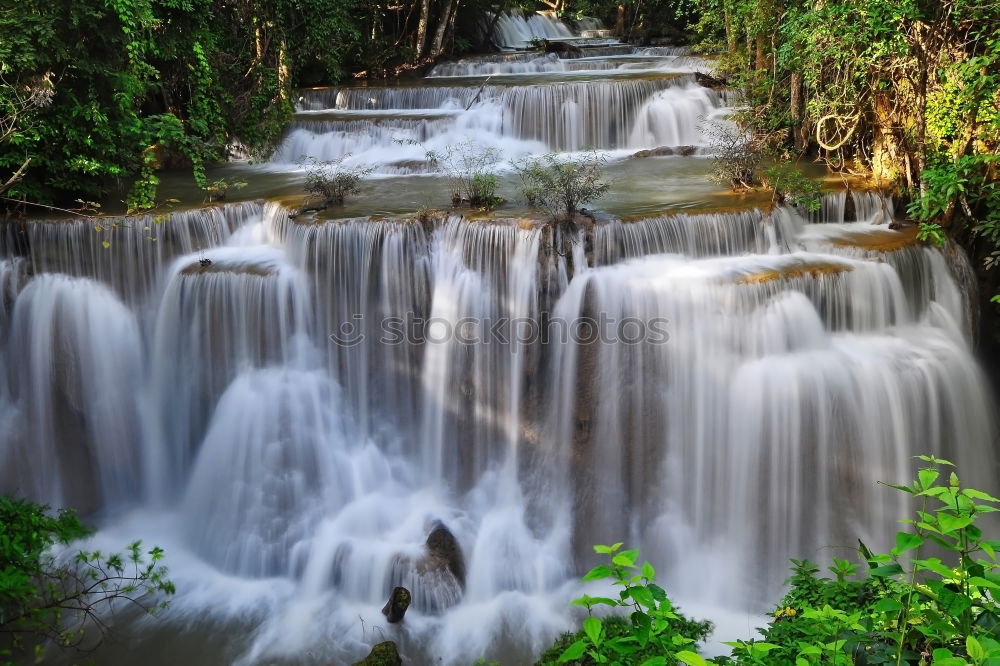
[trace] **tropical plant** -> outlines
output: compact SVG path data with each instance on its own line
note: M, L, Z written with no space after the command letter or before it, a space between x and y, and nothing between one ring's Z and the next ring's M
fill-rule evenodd
M692 650L711 633L712 623L692 621L682 616L670 601L664 590L655 583L655 570L649 562L638 563L639 550L621 550L623 543L594 546L595 553L606 555L610 562L593 567L583 578L583 582L604 581L619 589L617 597L593 597L585 594L571 603L586 608L588 616L583 623L581 633L564 635L541 659L540 664L562 663L577 664L640 664L648 666L682 663L692 666L702 666L707 663ZM601 620L592 613L601 605L627 614L627 618L615 614Z
M145 551L139 541L131 543L124 554L80 551L73 557L67 552L56 554L52 548L67 545L90 534L90 530L68 509L53 514L48 508L22 500L0 496L0 664L11 666L31 653L36 661L42 659L47 643L62 649L93 648L109 630L109 616L126 608L154 614L166 607L165 597L176 591L162 563L163 551L158 546Z

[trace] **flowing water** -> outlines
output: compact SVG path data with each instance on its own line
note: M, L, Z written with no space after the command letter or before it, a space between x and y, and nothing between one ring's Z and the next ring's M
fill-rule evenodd
M962 292L965 261L916 243L913 230L890 231L891 202L874 195L830 194L817 214L785 210L661 215L672 193L632 192L640 171L654 170L662 189L705 162L698 156L616 161L612 170L622 175L595 226L566 239L532 218L392 217L294 220L279 203L246 202L123 221L98 232L91 220L32 222L5 230L0 249L0 490L83 510L101 527L93 544L113 550L138 537L164 547L179 592L163 617L119 619L125 638L103 648L106 663L351 664L382 639L397 640L409 663L469 664L480 656L525 664L578 620L567 602L581 592L578 575L594 563L591 544L623 541L641 548L686 611L718 620L722 641L744 636L776 597L789 557L823 560L848 553L858 537L879 548L908 506L876 482L908 480L914 454L931 453L957 461L972 483L995 481L993 401L970 351L971 312ZM674 51L646 49L565 61L521 53L439 66L425 85L304 91L299 115L271 163L245 168L256 179L280 179L300 153L377 165L391 190L429 183L424 152L471 138L503 149L505 159L552 150L601 149L614 161L646 147L704 145L702 119L723 113L726 97L697 86L685 72L702 65ZM543 18L501 22L500 31L511 47L531 36L572 37L567 28ZM387 625L379 611L396 584L413 590L413 606L401 625Z

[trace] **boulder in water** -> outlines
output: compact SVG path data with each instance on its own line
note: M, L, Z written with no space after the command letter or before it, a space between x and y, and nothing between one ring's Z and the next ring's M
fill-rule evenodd
M368 656L357 662L352 666L402 666L402 661L395 643L391 641L385 641L374 646Z
M568 42L558 41L551 41L543 38L540 42L540 46L545 53L565 54L577 56L582 55L583 51L580 47Z
M725 80L700 72L695 72L695 78L697 83L704 87L717 90L727 88L729 84Z
M668 146L663 146L655 148L642 150L631 155L630 159L637 159L650 157L671 156L677 154L675 148Z
M393 590L388 601L382 610L382 614L386 617L389 623L397 623L402 621L411 601L411 594L406 588L397 586Z
M417 564L418 571L439 570L448 570L463 589L465 585L465 568L464 557L457 539L443 524L437 523L428 536L426 542L427 554Z

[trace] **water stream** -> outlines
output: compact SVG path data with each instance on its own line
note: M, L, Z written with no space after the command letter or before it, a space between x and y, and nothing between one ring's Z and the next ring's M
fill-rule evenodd
M594 227L573 239L568 253L553 252L553 230L534 218L365 216L386 209L375 197L358 203L358 217L330 220L291 218L280 203L251 201L121 221L108 248L91 220L27 222L0 239L0 489L52 504L76 506L100 526L94 545L113 550L136 538L165 547L178 594L163 617L121 619L124 640L105 645L102 663L352 664L381 639L397 640L409 663L470 664L479 656L526 664L578 619L567 602L581 592L577 576L595 561L590 545L622 540L641 548L685 610L720 622L720 641L746 637L780 588L788 558L844 556L860 538L878 548L908 507L877 481L905 482L915 454L934 453L962 465L970 485L996 480L994 402L971 352L969 304L962 295L963 257L917 244L913 230L890 231L891 202L869 194L831 194L815 215L787 209L656 215L675 200L666 184L704 176L704 156L626 159L637 150L667 146L707 147L701 125L725 112L726 96L698 86L689 74L704 64L669 49L609 49L598 34L599 53L570 60L520 53L440 65L423 85L304 90L297 117L271 162L239 168L257 180L288 178L302 154L375 165L386 189L419 188L430 179L424 153L469 139L501 149L505 159L555 150L603 150L621 177ZM504 43L518 48L534 37L575 38L568 27L542 17L500 21ZM402 625L387 625L379 611L395 584L412 589L414 604ZM641 170L658 175L638 201L631 189Z

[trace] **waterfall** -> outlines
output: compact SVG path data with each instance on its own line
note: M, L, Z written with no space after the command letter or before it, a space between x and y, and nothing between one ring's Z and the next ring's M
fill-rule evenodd
M494 37L500 47L509 49L529 47L534 40L541 39L564 39L571 38L575 35L566 24L554 17L543 13L536 13L525 16L520 14L504 13L497 19Z
M720 112L726 102L719 94L690 82L690 77L662 74L656 77L589 82L569 82L508 86L486 85L480 88L440 86L409 88L350 88L308 91L299 106L310 110L300 114L272 159L278 163L293 163L306 154L329 160L351 156L352 163L384 165L398 173L398 169L425 168L427 150L443 150L473 135L479 143L498 147L508 159L549 150L630 149L706 144L699 126ZM333 110L337 119L329 119L322 109Z
M592 544L624 541L643 550L673 598L751 627L775 600L790 557L825 561L845 554L860 539L880 550L910 506L876 482L905 483L917 454L930 453L959 463L965 484L988 488L997 478L995 406L973 356L968 257L919 243L915 226L893 224L893 201L874 192L827 194L815 212L791 208L615 217L611 206L570 231L539 219L422 211L419 216L334 218L339 208L296 216L278 202L246 202L135 216L26 221L0 229L0 491L78 510L100 529L88 545L108 553L137 538L164 547L178 594L156 626L127 618L129 655L106 662L168 664L189 651L207 663L354 663L380 640L396 640L409 663L469 664L479 658L529 664L560 634L579 625L570 599L607 590L579 584L579 575L596 563ZM609 44L595 21L570 26L549 15L506 14L497 21L497 41L521 50L537 37L572 41L571 58L521 51L439 64L426 80L405 85L345 86L301 91L296 116L269 163L226 167L262 179L290 169L303 156L377 167L379 184L349 204L381 211L383 194L434 168L427 156L469 140L502 153L501 174L518 156L597 149L612 163L622 201L634 201L633 180L667 191L705 176L703 123L726 114L733 95L699 86L694 73L710 66L682 49ZM398 584L413 592L405 624L388 625L379 611ZM641 149L693 146L668 159L623 159ZM719 193L701 189L678 204L701 207ZM664 201L654 198L643 209L663 211Z
M33 278L18 295L9 327L7 352L13 401L19 412L0 455L4 491L22 495L57 506L72 506L86 512L137 498L140 457L142 452L137 397L131 386L142 381L144 371L141 341L137 318L106 286L88 279L50 273Z

